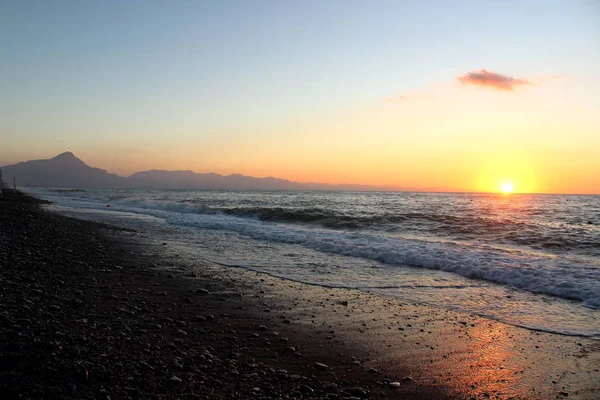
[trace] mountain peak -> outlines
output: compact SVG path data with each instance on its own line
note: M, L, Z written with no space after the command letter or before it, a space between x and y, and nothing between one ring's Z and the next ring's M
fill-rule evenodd
M55 160L62 159L62 160L71 159L77 159L77 158L72 152L68 151L66 151L52 158Z
M55 164L72 167L88 167L82 160L78 158L71 152L67 151L60 154L49 160L47 160Z

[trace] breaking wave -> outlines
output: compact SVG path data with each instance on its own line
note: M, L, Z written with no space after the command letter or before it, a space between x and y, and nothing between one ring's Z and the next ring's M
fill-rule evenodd
M321 252L361 258L380 262L387 265L419 267L455 273L468 278L485 280L532 292L581 301L586 307L600 309L600 269L585 268L561 257L528 254L489 247L485 249L453 243L438 243L421 240L410 240L363 232L349 232L269 223L269 220L257 217L256 210L246 212L234 211L229 215L225 215L222 210L202 209L190 204L141 201L132 203L126 200L115 203L125 211L147 213L164 218L172 224L203 229L230 231L257 240L297 245ZM289 215L284 212L278 211L264 215L274 218ZM309 220L316 214L304 213L302 217Z
M564 226L554 226L550 229L536 224L504 218L492 218L481 216L465 215L461 216L419 212L401 213L370 213L357 214L338 212L315 207L299 208L269 207L220 207L208 206L198 202L182 202L123 199L114 202L119 205L143 209L152 209L182 213L216 215L220 214L269 222L305 225L313 225L329 229L359 231L364 229L391 232L398 232L420 227L433 233L450 236L457 239L477 239L497 243L514 244L540 250L579 250L583 252L597 252L600 247L599 228L589 224L584 224L575 232Z

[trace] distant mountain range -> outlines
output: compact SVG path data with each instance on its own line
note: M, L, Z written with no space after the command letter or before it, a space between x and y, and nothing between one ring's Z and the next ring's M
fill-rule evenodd
M218 189L241 190L261 189L266 190L326 190L379 191L405 190L400 187L390 186L375 186L356 184L340 184L302 183L271 177L259 178L235 174L225 176L213 173L196 173L190 170L180 171L153 170L138 172L128 177L124 177L109 173L102 169L90 167L70 152L65 152L53 158L49 159L28 161L2 167L4 178L6 184L15 177L19 186L71 188L127 188L150 189Z

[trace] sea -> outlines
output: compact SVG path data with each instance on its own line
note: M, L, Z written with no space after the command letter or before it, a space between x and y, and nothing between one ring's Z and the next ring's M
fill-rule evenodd
M420 304L427 304L477 315L534 330L600 339L600 195L558 195L312 191L131 190L116 189L100 190L28 188L26 192L53 203L49 208L64 214L139 230L162 242L167 242L197 258L230 267L244 268L303 283L328 287L349 288Z

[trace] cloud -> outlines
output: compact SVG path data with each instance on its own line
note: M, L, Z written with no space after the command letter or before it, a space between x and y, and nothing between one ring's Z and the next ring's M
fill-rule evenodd
M515 78L482 69L478 71L469 72L456 78L465 85L472 85L499 90L511 91L516 87L522 85L532 85L533 83L524 79Z
M408 100L410 99L406 96L400 95L402 96L392 97L385 97L385 101L392 103L398 102L401 101Z
M428 100L435 99L435 96L433 94L421 93L417 93L415 94L410 94L402 95L394 97L384 97L385 101L392 103L395 103L405 101L409 101Z

